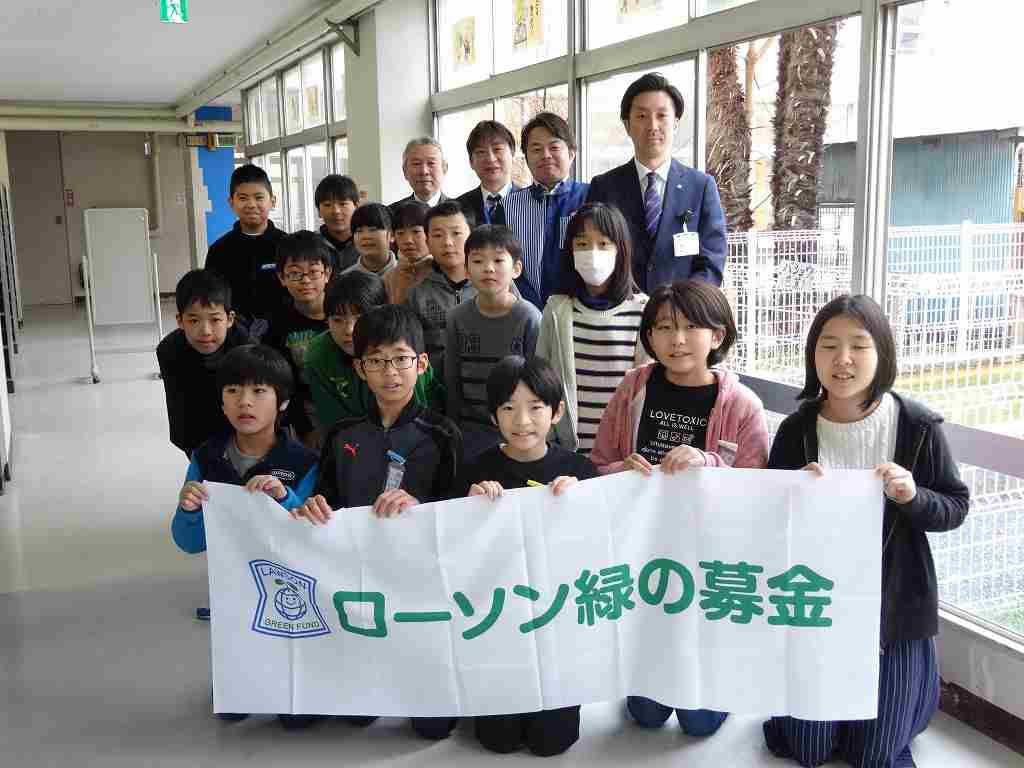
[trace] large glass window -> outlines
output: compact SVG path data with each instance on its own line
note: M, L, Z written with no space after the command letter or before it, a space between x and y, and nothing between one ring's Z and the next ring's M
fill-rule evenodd
M444 90L483 80L491 75L493 64L493 47L491 37L491 4L477 0L439 0L437 4L438 18L438 56L440 87Z
M292 232L302 229L317 230L319 223L318 212L314 202L314 195L317 184L329 173L328 165L327 146L323 143L315 143L287 151L287 179L289 194L289 221Z
M565 55L567 48L567 3L563 0L510 0L493 4L494 72L499 73L509 71Z
M628 85L647 71L660 71L681 93L684 100L684 111L675 135L673 156L684 164L690 166L694 165L693 152L694 120L692 105L692 96L694 92L695 68L692 60L685 60L649 69L633 70L593 79L587 83L585 93L585 111L588 166L583 175L588 179L622 164L633 156L633 146L620 117L621 99Z
M978 73L1012 72L1019 59L1018 31L1024 21L1024 7L992 0L927 0L898 8L894 84L892 175L886 279L886 310L896 338L899 375L896 387L939 411L947 421L1024 439L1024 222L1024 207L1017 186L1016 133L999 129L1024 124L1020 100L1006 97L1004 81ZM972 489L971 512L961 529L931 537L942 600L1024 635L1024 480L969 466L963 476ZM956 109L949 108L949 93L956 93ZM971 62L970 67L956 66L956 60Z
M698 0L697 9L698 15L715 13L720 11L754 2L756 0Z
M301 71L303 114L303 128L307 129L325 123L324 85L323 52L318 52L302 62Z
M617 0L613 3L606 0L586 0L586 48L595 48L637 37L686 23L688 19L688 3L682 0Z
M333 115L333 121L345 120L347 116L345 81L345 44L338 44L333 47L331 61L333 97L332 101Z
M335 172L343 175L347 175L349 171L348 137L342 137L334 140L335 162Z
M465 145L471 130L480 121L493 119L493 102L491 102L456 112L443 115L438 119L438 139L444 148L445 157L448 163L448 171L445 181L447 194L458 195L479 185L479 181L471 167Z
M534 116L543 111L552 112L568 120L569 116L568 87L564 84L536 90L500 99L496 101L495 119L505 124L520 143L522 129ZM521 146L517 146L517 151L513 161L513 179L515 183L524 186L532 184L532 177L526 163L525 155Z
M300 67L295 67L285 72L284 77L285 109L285 129L287 134L293 134L301 132L303 128L302 111L302 85Z
M262 81L260 88L262 123L262 140L277 138L280 134L280 128L277 80L275 76Z
M252 162L266 171L271 181L277 204L270 212L269 217L279 229L287 229L287 223L285 215L283 181L281 170L281 160L279 152L267 155L259 156L252 158Z
M817 310L830 299L851 289L856 142L856 110L859 82L860 19L854 17L709 51L705 166L718 184L727 226L726 270L723 288L735 311L740 336L728 363L736 370L802 387L804 374L804 346L807 330Z
M246 140L249 145L254 145L260 142L262 133L261 126L260 93L258 88L253 88L246 92L245 97L246 130L247 134Z

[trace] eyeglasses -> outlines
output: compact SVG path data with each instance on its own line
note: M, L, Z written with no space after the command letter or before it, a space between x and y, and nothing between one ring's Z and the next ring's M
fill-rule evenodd
M293 283L298 283L307 278L311 281L315 281L323 278L326 271L322 270L313 270L309 272L290 271L285 273L286 280Z
M394 358L384 358L374 357L362 359L362 364L365 371L372 372L376 372L384 370L388 364L392 365L398 371L411 369L417 360L417 356L401 355Z

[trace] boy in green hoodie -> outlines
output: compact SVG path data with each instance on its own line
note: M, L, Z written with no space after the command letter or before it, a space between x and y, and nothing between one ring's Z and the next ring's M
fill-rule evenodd
M306 350L304 375L311 391L317 420L325 429L342 418L361 417L367 415L373 396L365 382L353 369L354 329L359 317L375 307L389 304L384 282L377 276L355 270L344 274L329 284L324 297L324 310L328 323L328 331L317 336ZM418 379L414 392L415 402L443 414L446 392L431 366Z

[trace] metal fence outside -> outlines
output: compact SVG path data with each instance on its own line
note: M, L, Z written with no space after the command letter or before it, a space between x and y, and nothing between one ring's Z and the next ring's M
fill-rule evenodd
M889 228L885 308L896 339L900 375L895 388L924 402L951 421L1024 438L1024 223L976 226L966 222L959 226ZM804 372L804 341L815 312L827 301L850 290L852 261L852 229L839 220L833 229L729 234L724 290L734 310L740 336L726 364L734 370L802 387ZM962 474L972 491L971 511L965 524L954 532L930 535L943 600L1024 633L1024 480L975 467L962 466ZM771 416L772 431L781 417Z

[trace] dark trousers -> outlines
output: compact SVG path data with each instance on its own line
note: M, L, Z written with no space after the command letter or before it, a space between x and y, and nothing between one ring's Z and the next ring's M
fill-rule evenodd
M675 709L679 725L687 735L698 737L706 737L716 732L728 716L728 713L705 709ZM662 726L673 712L672 708L648 698L630 695L627 699L627 709L636 722L643 727L654 728Z
M838 722L834 721L810 721L787 717L774 717L764 723L765 740L770 751L778 757L789 757L806 767L822 765L837 753L856 768L911 768L915 765L910 748L910 741L925 729L938 707L939 679L934 638L895 643L886 648L880 660L878 715L874 720Z
M444 717L418 717L420 718L409 718L413 729L421 738L432 740L442 740L448 738L457 723L458 718Z
M477 738L485 748L498 753L508 753L516 751L524 746L533 754L539 756L553 756L561 754L570 748L579 738L580 706L571 707L520 714L475 717L475 729Z

